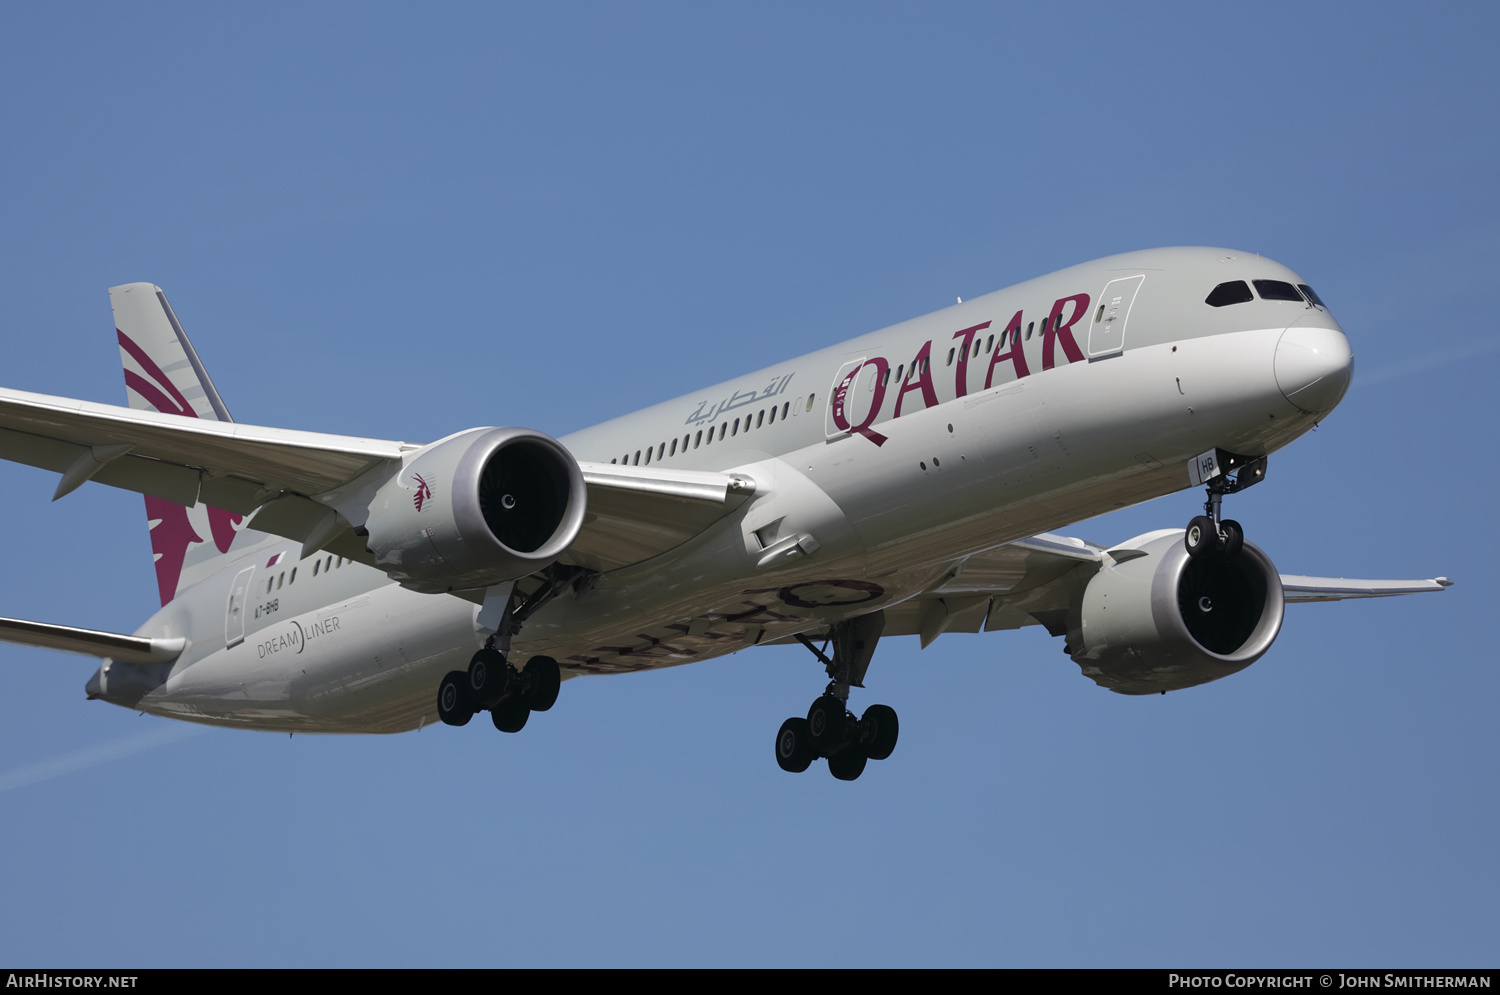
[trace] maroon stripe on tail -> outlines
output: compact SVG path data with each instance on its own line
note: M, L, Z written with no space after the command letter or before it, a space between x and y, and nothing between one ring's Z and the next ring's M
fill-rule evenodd
M160 412L177 414L197 418L197 414L172 381L149 356L145 351L122 331L117 328L117 335L120 346L139 363L153 379L175 399L176 405L158 388L128 369L123 372L128 387L135 390Z
M165 605L174 599L189 546L206 541L196 533L189 519L186 507L160 498L145 496L148 521L159 522L150 534L161 604ZM119 345L139 363L155 383L128 369L124 370L125 384L160 412L198 418L197 413L172 381L141 347L122 331L117 329ZM236 533L234 525L244 519L242 515L207 506L213 541L220 554L228 551Z

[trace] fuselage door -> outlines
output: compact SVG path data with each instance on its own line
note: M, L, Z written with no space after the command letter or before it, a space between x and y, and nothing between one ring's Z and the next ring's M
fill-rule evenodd
M255 569L253 565L242 570L235 576L228 600L226 618L226 648L235 646L244 640L245 632L245 618L252 575Z
M873 366L866 366L866 356L843 362L829 389L829 402L825 408L825 437L831 439L848 434L851 425L858 425L869 410L871 403L870 392L873 382Z
M1088 342L1088 358L1092 359L1115 355L1123 351L1126 326L1134 299L1145 278L1143 274L1110 281L1101 293L1090 327Z

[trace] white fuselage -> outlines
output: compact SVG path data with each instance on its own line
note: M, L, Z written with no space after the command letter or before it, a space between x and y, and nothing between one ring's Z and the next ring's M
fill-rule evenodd
M967 555L1189 486L1186 462L1214 446L1250 456L1273 452L1309 429L1343 389L1312 405L1288 378L1313 376L1287 358L1287 332L1343 339L1327 311L1300 303L1259 300L1214 309L1203 302L1215 285L1232 279L1301 280L1276 262L1213 249L1170 249L1127 254L1078 266L861 337L562 438L577 459L690 469L732 470L755 480L755 495L702 533L652 560L602 573L593 584L557 598L528 619L514 644L514 656L550 655L568 676L654 668L703 660L907 600L945 579ZM190 646L160 685L132 704L143 711L218 724L298 731L394 732L434 722L437 683L447 671L462 670L484 639L472 601L404 590L373 568L320 555L298 563L298 543L270 538L173 600L139 630L142 635L187 637ZM251 567L244 640L226 648L226 607L235 578ZM109 662L94 679L103 698L123 675ZM1120 315L1109 311L1121 288L1135 292Z

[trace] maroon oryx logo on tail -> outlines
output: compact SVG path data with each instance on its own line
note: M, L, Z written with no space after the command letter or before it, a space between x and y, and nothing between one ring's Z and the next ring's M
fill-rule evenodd
M420 474L414 474L414 478L418 486L413 499L415 509L420 513L426 501L432 499L432 492L429 485Z

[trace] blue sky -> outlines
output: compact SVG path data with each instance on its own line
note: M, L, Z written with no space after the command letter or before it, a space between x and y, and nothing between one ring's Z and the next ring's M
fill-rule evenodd
M770 648L656 674L576 680L517 737L442 728L394 737L283 737L181 726L82 699L91 660L0 647L0 963L48 965L1297 965L1474 966L1497 959L1497 671L1487 623L1499 594L1492 558L1497 280L1495 9L1481 4L1044 5L132 5L23 3L0 14L0 384L122 404L106 287L144 279L163 286L238 421L425 442L473 425L520 424L557 434L1079 261L1140 247L1202 243L1264 253L1302 272L1345 325L1357 354L1355 388L1321 428L1274 457L1266 484L1234 500L1233 514L1286 573L1457 579L1443 596L1291 608L1275 649L1243 674L1180 694L1133 700L1097 689L1041 630L883 643L865 696L900 710L901 748L852 785L775 768L772 734L821 688L821 671L801 649ZM0 614L130 631L155 608L140 498L93 484L52 505L52 474L0 465L7 543ZM1190 490L1071 530L1108 542L1186 521L1202 499Z

